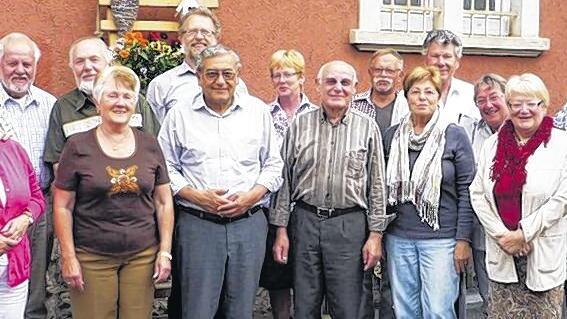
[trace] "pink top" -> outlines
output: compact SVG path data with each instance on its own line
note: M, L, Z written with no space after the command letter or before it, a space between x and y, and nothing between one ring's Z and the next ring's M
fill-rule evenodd
M44 212L45 204L44 198L32 165L25 150L16 142L10 140L5 141L0 141L0 178L3 182L6 195L6 203L4 206L0 201L0 230L10 220L22 214L25 210L29 210L32 214L35 221ZM7 251L8 263L8 285L13 287L23 282L29 278L31 257L28 237L24 236L20 243Z

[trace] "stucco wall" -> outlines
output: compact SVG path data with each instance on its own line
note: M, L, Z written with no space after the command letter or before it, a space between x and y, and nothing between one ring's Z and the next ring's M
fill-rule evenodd
M353 63L359 71L361 80L359 91L367 88L369 79L365 71L367 59L371 53L359 52L348 43L348 31L357 26L358 1L324 0L289 0L285 1L267 0L219 0L220 6L217 12L223 24L222 41L237 50L241 55L244 65L242 76L247 83L252 93L267 101L272 99L271 85L268 77L267 62L272 52L281 48L296 48L305 55L308 65L306 91L317 102L313 78L319 66L330 59L343 59ZM4 1L0 21L0 33L19 31L30 34L38 43L43 52L37 79L38 85L59 96L73 87L72 75L67 66L67 52L70 44L75 38L93 33L95 29L96 0L20 0L16 1ZM540 35L551 39L551 50L536 58L522 58L467 56L463 58L458 76L471 81L488 71L499 73L505 76L531 71L540 75L549 87L552 98L552 112L564 104L567 99L567 90L563 89L562 73L567 63L567 56L563 53L567 46L567 38L561 35L567 27L564 16L567 12L567 2L560 0L541 1L541 18ZM407 68L423 63L420 55L405 55ZM142 14L168 16L169 12L160 11Z

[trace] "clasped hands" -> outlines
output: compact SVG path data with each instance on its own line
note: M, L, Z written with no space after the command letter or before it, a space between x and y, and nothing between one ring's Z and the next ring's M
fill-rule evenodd
M532 248L530 243L526 242L522 229L518 229L513 231L509 231L502 235L497 237L497 242L500 248L510 255L517 256L527 256L530 252Z
M219 215L222 217L232 218L244 214L257 200L251 191L247 192L237 192L226 197L224 196L229 191L225 189L209 189L205 190L200 190L198 204L208 212Z

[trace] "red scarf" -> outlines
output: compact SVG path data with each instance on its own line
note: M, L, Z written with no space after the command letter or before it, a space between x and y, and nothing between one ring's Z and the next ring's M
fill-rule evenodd
M522 202L522 188L526 181L527 175L525 167L529 158L543 142L545 147L550 139L553 126L553 118L546 116L535 133L523 147L517 143L513 125L511 120L507 120L498 133L498 142L496 152L491 170L491 179L495 181L494 190L494 194L497 204L499 214L506 227L510 230L516 230L521 217Z

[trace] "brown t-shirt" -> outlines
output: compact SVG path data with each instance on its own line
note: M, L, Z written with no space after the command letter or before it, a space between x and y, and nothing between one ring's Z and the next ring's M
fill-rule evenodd
M133 129L137 148L129 158L111 158L103 152L96 138L95 128L86 132L77 134L69 139L64 148L54 184L57 188L76 192L75 205L73 212L73 233L75 246L96 254L122 256L134 254L158 243L158 235L155 207L153 203L153 194L155 186L169 182L165 161L157 140L149 134Z

